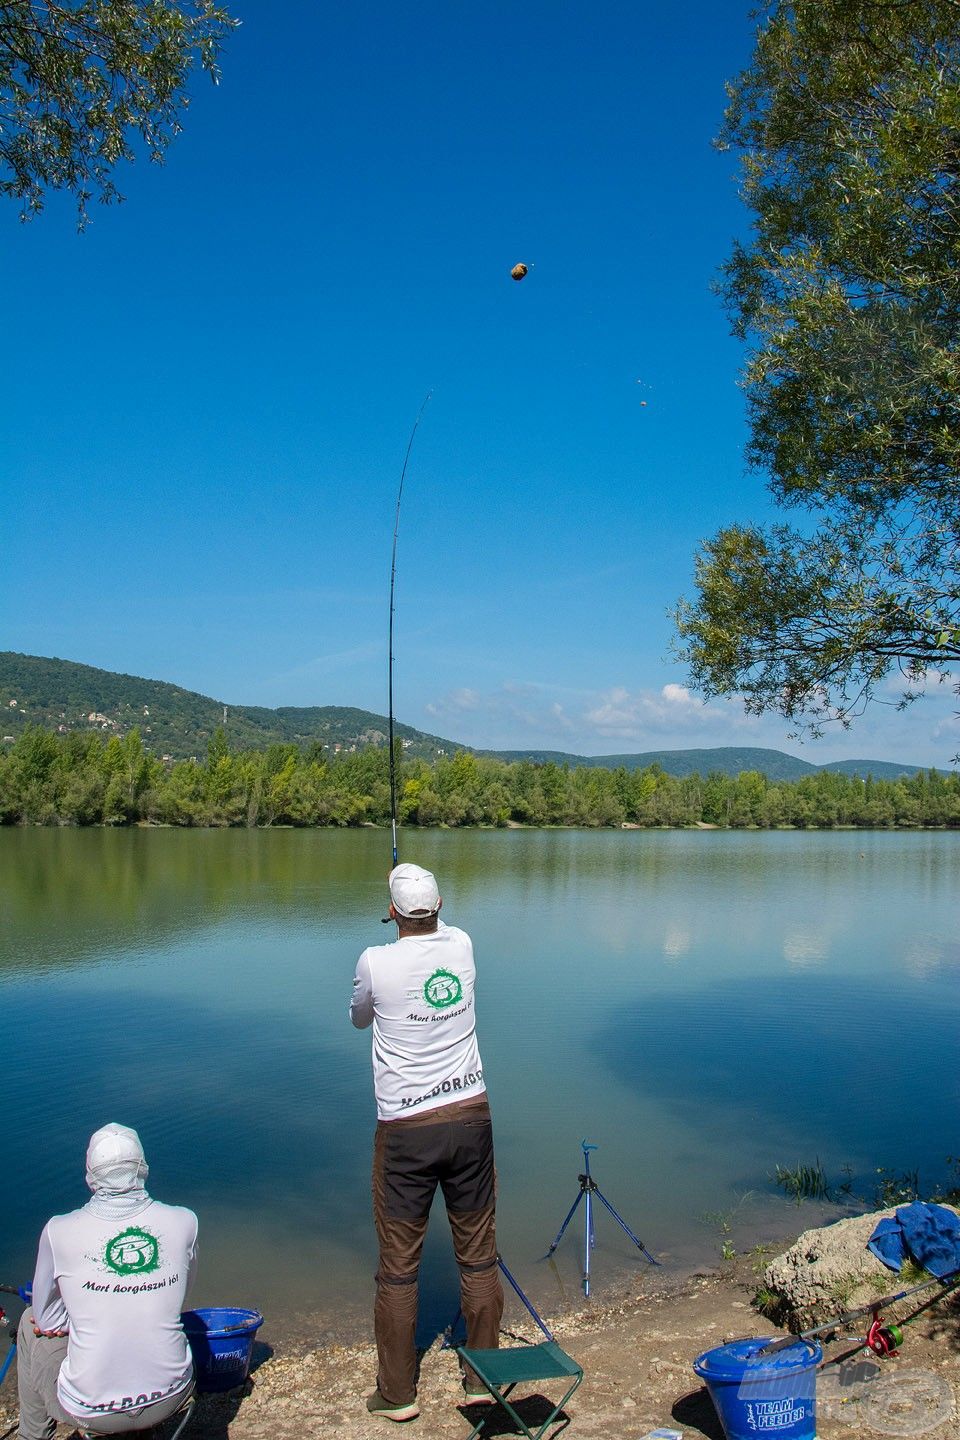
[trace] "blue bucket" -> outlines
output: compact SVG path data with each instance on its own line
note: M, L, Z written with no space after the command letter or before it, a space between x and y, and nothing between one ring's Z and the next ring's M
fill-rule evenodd
M761 1440L765 1437L778 1440L816 1440L815 1401L816 1371L822 1357L822 1348L818 1343L800 1339L793 1345L765 1355L757 1353L772 1341L768 1338L740 1339L701 1354L694 1362L695 1373L705 1382L728 1440Z
M241 1308L214 1307L183 1312L181 1320L194 1362L197 1390L203 1392L220 1392L232 1389L244 1383L249 1373L254 1340L263 1318L259 1311Z

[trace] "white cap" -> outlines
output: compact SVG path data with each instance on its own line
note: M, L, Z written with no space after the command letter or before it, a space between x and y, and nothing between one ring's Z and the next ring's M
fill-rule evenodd
M439 910L440 898L436 880L432 873L414 864L404 863L393 868L389 877L389 887L392 903L398 914L407 918L433 915Z
M125 1191L142 1187L149 1170L137 1131L112 1121L94 1133L90 1140L86 1156L86 1181L91 1190Z

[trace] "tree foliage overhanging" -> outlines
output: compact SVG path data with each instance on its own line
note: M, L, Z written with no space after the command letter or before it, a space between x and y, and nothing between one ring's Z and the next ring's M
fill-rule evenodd
M798 0L771 5L750 66L731 86L723 140L742 151L742 189L755 221L752 241L735 247L722 282L736 332L748 342L746 386L750 427L749 460L768 472L773 497L799 513L800 524L731 525L704 544L696 561L697 595L677 609L680 648L698 688L708 694L741 692L751 712L774 711L815 730L829 717L848 725L893 671L903 675L901 703L960 657L960 126L960 6L952 0Z
M0 0L0 193L21 201L23 219L41 210L48 190L67 190L76 197L81 224L87 219L87 202L93 197L105 202L120 198L112 173L119 160L132 160L139 149L158 162L175 133L188 100L186 88L191 71L199 64L215 81L219 76L218 55L225 34L235 21L213 0L75 0Z
M461 752L430 764L423 759L403 760L399 769L399 817L403 825L557 825L590 827L719 825L723 827L960 826L960 775L921 771L911 778L891 781L820 772L792 782L770 780L760 773L670 776L657 765L635 771L502 761ZM205 762L190 760L167 764L144 749L138 730L106 739L95 733L60 736L35 726L0 753L0 824L122 825L142 822L183 826L351 826L388 823L390 811L388 751L374 747L332 756L323 745L274 744L265 750L230 751L221 729L211 740Z

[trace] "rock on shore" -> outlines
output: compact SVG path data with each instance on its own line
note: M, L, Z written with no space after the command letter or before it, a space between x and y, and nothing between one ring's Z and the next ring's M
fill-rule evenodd
M830 1225L804 1232L786 1252L768 1265L763 1276L764 1287L776 1297L767 1307L767 1313L794 1333L812 1328L906 1286L867 1249L867 1242L881 1218L895 1215L897 1206L839 1221Z

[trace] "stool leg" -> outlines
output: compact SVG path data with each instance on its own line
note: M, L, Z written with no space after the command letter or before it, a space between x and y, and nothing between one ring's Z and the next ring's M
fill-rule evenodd
M181 1418L169 1440L179 1440L193 1415L194 1410L196 1406L196 1396L194 1393L180 1413Z

